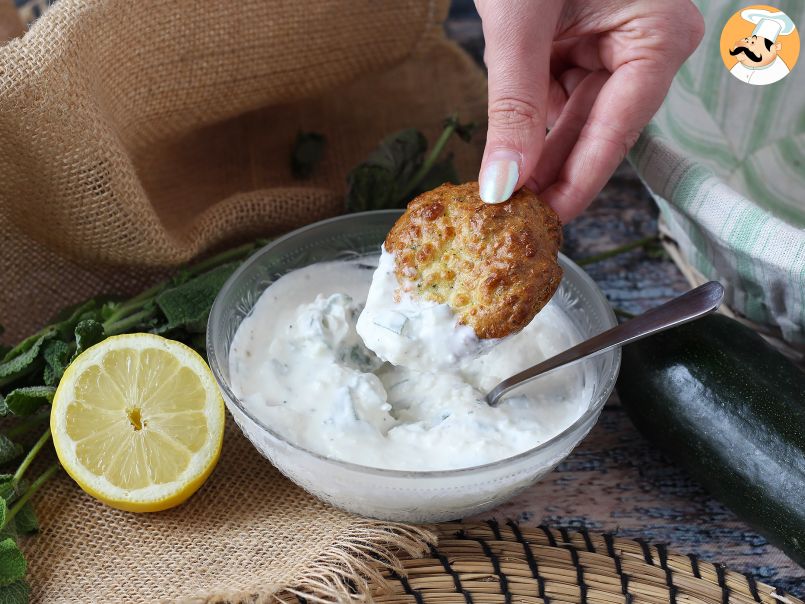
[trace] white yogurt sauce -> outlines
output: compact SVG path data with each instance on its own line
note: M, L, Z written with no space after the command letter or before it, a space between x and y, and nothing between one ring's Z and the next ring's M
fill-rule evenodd
M230 353L230 372L233 391L258 419L293 443L326 456L372 467L411 470L441 470L467 467L493 462L528 450L569 427L589 406L593 383L586 363L562 368L514 391L493 409L482 400L485 393L503 379L569 347L581 340L579 333L554 301L550 302L523 331L504 339L483 356L465 360L437 371L396 366L382 361L364 344L356 329L378 257L357 260L321 263L288 273L268 287L236 332ZM430 329L439 334L436 322Z
M382 359L394 365L403 366L414 369L448 369L454 367L458 361L476 357L492 348L500 340L480 340L470 326L461 325L448 305L414 298L401 289L394 270L395 264L394 256L383 249L368 294L365 307L357 323L357 332L369 348Z

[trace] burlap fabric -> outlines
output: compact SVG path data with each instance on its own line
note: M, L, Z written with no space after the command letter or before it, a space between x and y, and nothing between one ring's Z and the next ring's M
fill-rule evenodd
M101 291L134 292L166 269L209 249L257 235L269 235L343 211L344 176L384 135L401 127L418 126L433 140L443 117L453 112L482 123L485 112L485 84L482 72L441 34L448 0L375 2L347 0L286 1L174 0L170 2L117 0L61 0L25 34L0 47L0 318L12 341L32 331L61 306ZM285 480L230 426L220 464L206 485L184 506L162 514L136 515L118 512L92 501L64 476L57 479L35 500L43 526L41 534L25 543L35 601L128 602L269 599L288 590L313 590L329 598L342 597L346 578L357 582L370 553L388 553L390 547L420 548L428 534L412 528L356 518L323 505ZM311 179L301 183L291 177L289 163L292 142L299 129L322 132L328 139L324 160ZM474 177L483 140L453 144L460 175Z

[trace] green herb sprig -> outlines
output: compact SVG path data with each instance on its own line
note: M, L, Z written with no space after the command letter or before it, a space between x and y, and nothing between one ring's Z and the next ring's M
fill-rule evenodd
M3 353L0 360L0 466L7 466L25 454L13 474L0 474L0 602L8 604L27 603L30 590L24 579L27 567L24 557L17 544L17 536L36 533L39 525L29 499L61 468L58 462L52 463L30 483L23 478L42 450L51 448L49 429L43 429L49 420L49 407L59 381L69 363L84 350L110 336L128 332L151 332L182 341L204 354L204 331L213 300L226 280L243 260L265 244L267 240L259 240L223 252L178 271L176 275L127 300L112 296L94 297L61 311L50 324ZM29 442L35 433L41 434L27 451L22 443Z
M345 205L350 212L404 207L412 198L424 191L432 189L446 182L458 183L451 153L442 159L442 154L447 143L454 134L466 142L470 140L475 126L471 123L462 124L455 115L444 120L444 129L429 151L427 140L421 132L412 128L399 131L383 139L377 148L372 151L367 158L350 172L347 178L348 187Z
M205 355L204 331L213 301L225 281L243 260L265 244L266 240L259 240L223 252L179 270L174 276L127 300L117 296L97 296L63 310L46 326L12 347L0 346L0 467L6 467L22 457L14 472L0 475L0 604L23 604L29 601L30 589L25 579L27 564L17 542L18 536L36 533L40 526L29 500L60 468L58 462L51 463L31 483L24 478L42 450L50 449L49 406L59 381L69 363L84 350L110 336L130 332L151 332L182 341ZM368 158L349 173L346 210L357 211L402 207L416 195L446 182L458 182L451 156L442 157L446 145L453 135L469 142L474 127L453 116L444 121L444 129L429 151L426 137L416 129L402 130L384 139ZM323 135L301 132L296 140L291 157L292 170L297 178L308 178L322 158L325 142ZM577 261L581 265L592 264L642 247L651 255L659 254L658 238L654 235Z
M52 449L50 431L47 427L50 405L63 372L81 352L108 337L124 333L150 332L184 342L204 355L206 322L213 302L225 281L246 258L265 244L267 240L258 240L223 252L179 270L174 276L128 299L110 295L94 297L64 309L46 326L12 347L0 347L0 468L22 458L13 473L0 475L0 604L23 604L29 600L30 589L25 579L27 564L17 542L18 536L35 533L40 528L29 499L61 468L58 462L51 463L30 484L24 477L43 450ZM350 172L346 208L351 211L402 207L417 194L446 182L458 182L450 155L442 157L446 144L454 134L468 142L474 125L460 123L454 115L445 121L444 129L429 151L426 138L419 130L407 129L386 137L367 159ZM321 134L300 132L292 150L291 167L296 178L310 177L323 156L325 140Z

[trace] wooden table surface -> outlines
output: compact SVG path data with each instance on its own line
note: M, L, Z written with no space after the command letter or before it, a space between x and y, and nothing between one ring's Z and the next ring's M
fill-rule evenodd
M713 562L720 562L805 599L805 571L710 496L700 486L638 433L613 393L594 429L576 450L547 477L497 509L470 520L515 519L528 526L544 524L568 527L586 527L592 531L611 532L630 538L640 537L666 544L680 553L693 553ZM657 232L657 209L632 168L624 163L589 210L565 227L564 253L575 259L587 257ZM688 289L688 283L668 258L652 258L643 250L631 252L585 267L614 305L632 313L642 312ZM484 51L480 24L471 0L455 1L445 30L479 61Z

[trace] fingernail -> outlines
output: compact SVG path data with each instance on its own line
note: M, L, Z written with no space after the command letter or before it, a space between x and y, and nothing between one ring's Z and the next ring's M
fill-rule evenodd
M492 153L480 176L479 183L480 197L486 203L494 204L503 202L509 199L513 192L519 176L518 164L515 158L516 154L506 151Z

